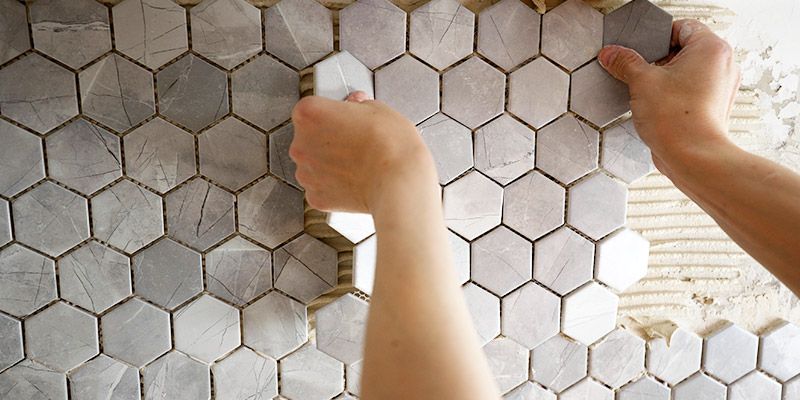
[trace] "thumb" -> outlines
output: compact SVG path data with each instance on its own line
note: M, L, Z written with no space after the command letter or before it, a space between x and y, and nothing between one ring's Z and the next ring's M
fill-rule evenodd
M646 62L642 56L632 49L614 45L610 45L603 48L598 56L598 60L603 67L613 76L617 79L626 83L630 84L640 78L639 77L650 69L655 67Z

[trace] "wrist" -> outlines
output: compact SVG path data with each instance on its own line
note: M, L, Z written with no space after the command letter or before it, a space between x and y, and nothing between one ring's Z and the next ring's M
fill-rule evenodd
M440 207L440 189L438 183L437 173L430 154L424 146L421 150L416 150L410 154L399 164L389 168L374 181L375 183L367 199L367 207L378 225L381 220L393 219L400 215L410 215L406 212L423 207L431 206Z
M701 184L706 183L716 174L722 172L742 150L721 132L711 134L704 134L702 140L697 140L680 146L675 145L661 151L654 152L654 157L658 158L661 164L662 173L674 182L682 182L688 184L696 182Z

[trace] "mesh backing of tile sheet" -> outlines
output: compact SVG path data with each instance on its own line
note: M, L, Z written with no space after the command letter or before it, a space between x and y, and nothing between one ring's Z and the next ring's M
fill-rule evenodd
M570 130L549 129L574 101L549 116L513 114L514 72L565 74L592 67L591 56L577 61L539 54L546 44L530 46L531 53L516 59L491 50L503 43L503 31L481 47L481 15L540 17L512 0L478 15L442 0L422 6L435 18L404 17L402 41L405 45L385 58L359 52L360 41L344 49L339 42L340 12L331 12L310 0L284 0L263 10L237 0L208 1L183 9L171 0L126 0L107 7L93 1L0 1L0 398L331 399L357 396L369 285L353 289L351 243L325 225L325 216L304 205L285 155L290 107L300 95L310 94L311 66L335 50L349 50L379 74L388 64L404 60L436 75L456 95L473 89L466 81L503 76L502 107L445 99L419 121L424 136L429 116L454 127L429 141L435 154L451 134L485 135L490 145L497 131L531 132L539 148L554 149L552 154L536 152L536 169L495 170L490 153L464 164L439 156L446 203L460 180L512 193L515 183L526 182L550 188L565 220L530 231L523 222L502 219L475 230L450 219L451 236L477 260L463 287L499 385L510 399L800 399L800 330L784 323L758 337L731 324L723 326L705 339L679 329L667 340L655 339L647 343L622 329L614 330L616 292L631 283L614 275L576 273L569 283L538 276L530 257L564 245L594 262L605 254L615 255L614 242L626 247L637 240L618 220L609 227L569 219L580 182L599 182L585 190L613 196L625 187L619 179L602 171L608 137L627 139L624 121L592 113L567 120L583 135L595 132L595 155L571 158L582 149L557 135ZM533 322L517 315L529 312L544 319L543 306L595 320L600 309L586 314L587 304L604 300L615 308L598 324L559 334L562 317L533 330ZM440 30L443 39L452 26L435 21L443 14L469 44L463 54L413 44L413 35ZM498 262L510 261L523 278L497 279L480 271ZM519 256L507 254L504 242L531 248ZM598 15L578 7L577 12L596 22ZM636 179L624 169L614 172L622 180ZM270 38L292 37L304 46Z

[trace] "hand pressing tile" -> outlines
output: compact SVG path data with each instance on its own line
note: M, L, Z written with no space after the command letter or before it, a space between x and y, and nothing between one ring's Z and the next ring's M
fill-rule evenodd
M133 270L135 294L167 309L173 310L203 290L201 255L168 238L164 238L133 257Z
M262 133L233 117L229 117L198 136L200 173L226 188L236 192L267 172L267 137Z
M87 0L62 1L56 0L44 0L31 3L30 10L30 16L34 47L73 68L78 69L107 51L111 51L111 42L108 10L106 6L95 1Z
M618 328L593 347L590 354L589 372L592 377L613 388L617 389L643 373L645 366L645 341L639 337L623 329Z
M120 141L118 137L105 129L83 119L78 119L61 128L46 138L45 142L48 158L48 169L50 177L88 196L122 175L122 167Z
M594 253L595 247L593 243L587 240L567 227L562 227L534 243L534 254L533 277L539 282L561 295L565 295L580 286L591 280L593 276L594 264Z
M484 346L483 350L500 391L504 394L525 381L528 376L529 354L528 350L512 340L504 337L499 337Z
M53 257L58 256L89 237L88 203L86 199L48 181L19 197L13 203L12 208L15 230L15 236L18 241L28 245Z
M171 193L165 199L167 222L169 236L181 241L198 250L204 251L216 244L234 232L235 228L234 213L234 195L201 178L196 178Z
M265 130L270 130L290 119L293 106L299 99L299 78L298 73L266 55L260 55L232 73L231 77L232 103L233 113L242 117L248 121Z
M172 351L146 367L142 370L144 399L160 399L187 400L206 399L210 398L210 375L208 367L176 351Z
M555 392L559 393L586 377L588 353L587 346L569 339L561 335L556 335L533 349L531 353L532 362L531 369L533 380Z
M506 185L534 168L535 141L535 135L533 131L508 115L504 114L477 130L474 135L475 145L475 168L482 172L502 185Z
M0 372L13 365L24 358L23 347L22 323L14 318L0 314Z
M192 54L188 54L157 73L156 80L160 114L194 131L199 131L226 115L229 111L228 98L228 83L227 76L223 71Z
M70 393L73 398L90 399L99 399L101 394L107 395L109 399L117 399L136 400L140 399L140 382L138 370L101 354L100 356L82 365L70 373Z
M338 273L338 261L336 249L309 235L304 234L274 251L273 256L274 263L273 267L275 287L307 304L321 295L333 289L337 285Z
M726 400L727 394L726 386L711 378L702 373L698 373L693 376L685 380L673 388L673 400L694 400L698 399L709 400Z
M614 44L634 49L648 62L654 62L667 56L669 52L672 29L672 17L669 13L647 0L634 0L604 16L603 39L603 45L609 45Z
M418 124L439 111L439 76L437 72L409 55L405 55L375 72L375 91L376 99L384 102L407 118L413 123Z
M564 213L565 189L536 171L533 171L506 187L504 196L503 211L503 223L523 235L530 240L535 240L558 227L564 223Z
M568 0L544 15L542 19L542 53L567 69L571 71L595 57L602 47L603 37L603 15L582 0Z
M236 235L232 238L210 252L206 254L206 274L207 290L211 293L238 306L243 306L262 294L272 287L272 261L270 252Z
M74 250L58 260L59 278L61 298L92 312L96 314L101 313L129 296L132 292L130 270L130 262L127 257L95 241L91 241Z
M640 139L631 119L622 124L605 131L603 135L601 158L601 166L610 173L626 182L631 183L655 170L650 150L644 142Z
M700 369L703 344L703 340L693 333L681 328L677 328L668 339L661 337L649 340L647 348L647 368L648 372L663 381L673 386L695 373Z
M316 349L310 342L301 349L282 360L279 367L281 378L281 394L286 397L300 399L327 399L331 398L344 390L344 369L342 363Z
M303 195L300 191L270 176L250 187L238 195L239 227L239 232L272 249L278 246L297 234L303 231L304 215Z
M297 69L302 69L312 64L333 51L333 24L331 11L314 0L283 0L264 11L265 16L264 29L266 50Z
M336 100L345 100L349 94L356 91L362 91L366 93L368 98L374 98L374 93L373 74L370 70L354 57L346 51L342 51L318 63L314 67L314 95L321 96Z
M473 166L473 150L472 133L465 127L442 113L438 113L422 123L418 127L421 136L433 157L441 185L446 185L465 172Z
M561 301L559 297L536 284L529 282L504 297L502 301L502 308L503 334L513 339L529 349L533 349L552 337L558 334L560 326Z
M262 49L261 15L260 10L244 0L204 0L190 9L192 49L224 68L231 69Z
M705 338L703 368L708 374L717 378L727 385L734 382L756 368L759 340L757 336L732 323L728 322L710 335Z
M510 70L524 61L538 54L541 16L527 5L518 0L503 0L482 11L479 16L478 25L478 36L477 51L505 70Z
M0 31L0 64L4 63L30 49L30 40L28 31L27 20L25 5L21 3L13 1L2 1L0 4L0 24L3 28Z
M194 138L191 134L159 118L155 118L124 136L123 141L126 152L125 163L127 176L163 194L194 175L196 171Z
M590 122L599 127L603 127L630 111L630 99L627 85L608 74L597 61L593 61L573 73L570 95L570 110L585 118Z
M651 377L645 376L625 386L618 391L617 400L669 400L671 391L668 387L657 381Z
M409 51L437 69L442 70L472 53L474 36L474 14L456 0L433 0L412 11L410 19Z
M3 120L0 120L0 160L2 160L2 171L0 171L0 194L10 197L24 190L45 177L45 172L42 145L42 140L34 135L22 129Z
M508 393L502 398L505 400L556 400L556 395L550 392L538 385L531 382L525 382L520 386Z
M91 200L93 229L95 237L110 244L127 253L133 253L155 240L164 233L162 199L155 194L127 180L122 180L98 194Z
M599 151L599 133L584 123L570 115L565 115L553 123L540 130L537 135L537 148L536 161L537 167L565 184L571 183L597 168Z
M262 356L243 346L221 361L216 363L212 367L215 391L215 398L219 400L229 400L273 398L278 395L277 363L274 359Z
M613 330L616 323L619 299L616 295L595 282L591 282L568 295L563 299L562 318L562 333L588 346L594 343Z
M620 292L624 291L644 277L647 273L650 242L637 233L626 228L606 237L597 244L596 269L595 278L601 282Z
M604 174L598 173L576 184L569 189L568 223L591 238L597 240L623 226L626 220L627 196L627 187Z
M0 301L0 311L19 317L27 315L39 309L58 297L56 286L55 264L52 260L21 246L17 244L13 244L0 251L0 275L5 276L0 281L0 291L4 294Z
M471 318L478 335L479 339L481 345L486 345L500 334L500 301L496 296L476 285L472 283L467 283L462 289Z
M45 366L26 359L20 363L0 374L0 392L12 399L54 399L63 400L67 399L67 386L65 374L57 372Z
M241 345L239 311L217 299L208 295L204 295L173 313L175 346L176 349L209 364Z
M570 76L542 56L511 73L509 79L509 98L508 111L537 129L542 127L566 112L569 96Z
M773 379L762 373L754 370L753 372L735 382L728 386L728 400L780 400L782 389L781 385Z
M800 374L800 327L787 321L783 321L761 336L760 355L758 365L760 369L781 381L784 382L799 374Z
M25 342L28 358L52 367L63 372L69 371L98 354L99 350L97 321L95 317L63 302L57 302L36 315L25 320Z
M363 359L364 345L369 304L363 300L351 294L346 294L317 310L316 315L316 329L317 349L346 364L350 364Z
M559 400L613 400L614 394L610 389L592 380L587 378L565 391L559 396Z
M371 69L375 69L404 52L406 43L406 13L391 2L386 0L359 0L342 9L339 13L339 41L341 49L349 52Z
M307 326L308 325L306 307L297 301L293 300L278 292L272 291L243 310L243 343L257 351L276 359L282 358L299 347L308 340Z
M502 113L504 109L506 80L505 75L487 63L476 57L473 57L443 74L442 81L442 111L471 129L477 128Z
M471 172L448 185L444 188L443 195L444 219L448 227L468 240L472 240L484 233L499 225L501 221L503 198L503 191L501 187L478 172Z
M186 13L185 9L171 0L125 0L111 8L114 21L115 42L117 50L152 69L156 69L188 50L188 45Z

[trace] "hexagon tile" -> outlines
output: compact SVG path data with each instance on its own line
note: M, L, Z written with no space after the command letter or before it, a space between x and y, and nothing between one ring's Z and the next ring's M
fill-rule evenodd
M110 6L91 0L0 0L0 397L12 399L219 399L358 399L364 337L377 260L377 237L371 215L335 212L325 216L326 223L354 244L352 281L338 269L349 257L337 240L321 240L306 233L304 196L287 151L294 135L290 112L300 97L301 76L313 70L314 93L340 101L357 89L390 105L415 123L436 162L450 244L463 294L488 361L506 400L800 400L800 327L781 321L756 335L730 323L703 338L683 329L645 340L616 324L620 293L647 274L649 242L625 226L627 185L654 171L650 153L629 118L628 91L595 61L603 43L630 45L653 61L668 51L671 16L646 0L634 0L605 16L581 0L569 0L541 15L521 0L502 0L475 13L456 0L431 0L407 12L388 0L349 0L339 5L337 43L334 11L313 0L280 0L265 8L247 0L203 0L190 7L172 0L121 0ZM359 292L338 295L352 285Z

